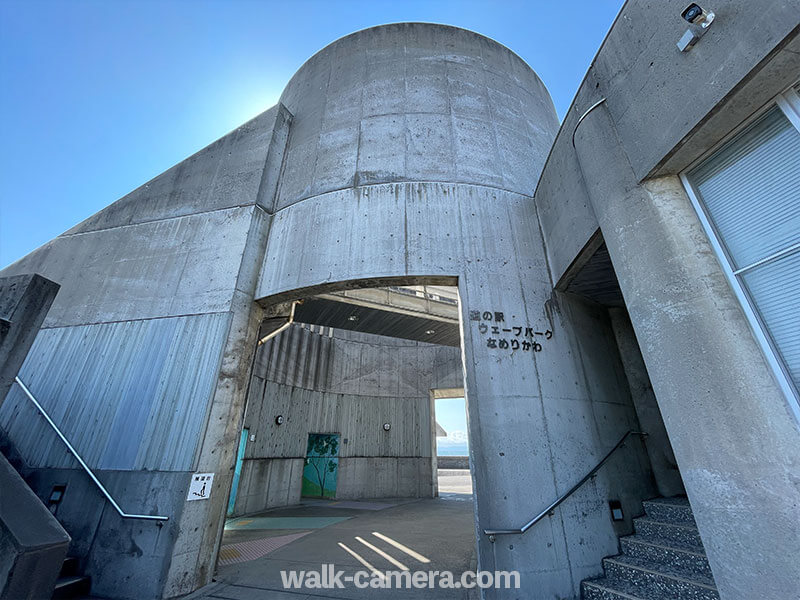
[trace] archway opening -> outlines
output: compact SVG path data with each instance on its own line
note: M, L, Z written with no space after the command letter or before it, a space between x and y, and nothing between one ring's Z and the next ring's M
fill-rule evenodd
M439 495L462 495L466 498L471 498L473 489L470 469L468 425L466 405L463 388L431 390L433 400L436 430L436 466L437 486Z
M417 279L388 286L355 287L351 284L293 294L269 305L258 337L231 488L217 564L217 578L233 586L247 586L275 592L288 590L280 572L321 570L330 563L352 575L358 571L375 573L427 571L431 565L458 573L475 568L475 533L468 442L458 291L454 286L422 283ZM436 436L445 431L436 414L447 415L452 436ZM436 450L450 446L445 459ZM460 447L447 442L462 439Z

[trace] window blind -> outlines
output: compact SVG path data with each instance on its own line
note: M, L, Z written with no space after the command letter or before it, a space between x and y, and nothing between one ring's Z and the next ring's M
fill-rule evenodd
M747 127L711 156L686 174L723 248L734 272L745 268L737 277L796 388L800 387L800 248L791 249L800 242L800 133L786 117L779 107L775 106Z
M711 221L728 252L735 269L743 268L800 241L800 134L791 124L779 108L775 107L690 173L689 177L701 197Z

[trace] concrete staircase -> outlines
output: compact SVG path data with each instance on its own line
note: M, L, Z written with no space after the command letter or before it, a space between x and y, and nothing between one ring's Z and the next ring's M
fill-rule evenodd
M720 600L688 500L682 497L656 499L644 502L645 516L634 519L635 534L620 539L622 554L604 559L603 565L606 576L582 582L582 600L672 600L676 599L707 600Z
M32 597L45 598L51 594L53 599L69 599L84 598L90 595L91 578L82 574L80 568L80 558L66 555L71 539L56 518L29 486L25 477L26 469L24 462L5 436L0 431L0 490L17 501L6 503L0 506L0 526L4 519L18 526L24 533L30 545L34 546L36 566L31 568L26 563L12 560L10 556L0 556L0 573L9 566L29 575L28 579L37 580L34 586L23 583L21 588L13 588L10 596L4 587L4 582L0 580L0 598ZM40 536L34 536L42 527L42 522L51 521L51 527L63 532L63 548L60 553L45 557L41 556L41 551L45 544ZM0 530L0 547L10 543L2 538L9 533L7 526L5 533ZM10 509L21 509L25 512L7 515ZM18 552L25 550L12 542Z

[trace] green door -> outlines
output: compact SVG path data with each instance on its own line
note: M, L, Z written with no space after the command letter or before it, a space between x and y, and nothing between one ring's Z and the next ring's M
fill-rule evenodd
M305 497L328 498L335 498L338 464L339 434L309 434L307 448L307 453L303 475L301 495Z

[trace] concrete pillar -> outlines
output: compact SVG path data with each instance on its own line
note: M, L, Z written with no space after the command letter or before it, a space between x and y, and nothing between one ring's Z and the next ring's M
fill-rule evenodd
M220 545L245 405L246 396L256 345L264 311L253 299L252 291L256 283L255 258L262 255L271 216L256 209L248 234L237 284L231 305L231 320L206 427L196 462L195 472L212 472L216 474L209 499L201 502L187 502L180 518L179 530L168 569L163 597L172 597L182 595L210 582L214 572L218 550Z
M55 518L27 485L10 463L0 453L0 599L7 600L50 598L70 544L70 537Z
M649 465L635 439L598 474L597 480L583 486L560 507L523 534L497 536L493 544L482 530L520 527L574 485L628 429L638 429L605 311L592 309L564 297L549 297L550 284L543 269L525 278L510 278L501 268L491 273L468 273L459 284L463 304L465 375L480 568L486 570L519 570L525 597L535 589L537 598L562 598L577 595L581 580L599 574L601 557L615 553L618 532L612 527L606 503L609 498L621 498L627 517L641 512L641 499L651 496ZM470 320L470 310L503 311L506 324L500 323L501 338L510 336L502 328L522 323L547 333L540 352L498 351L487 346L487 336L480 333L479 323ZM520 590L485 590L485 598L520 598ZM543 261L542 256L527 255L532 261Z
M798 525L800 454L800 430L730 288L699 221L677 177L665 177L638 184L607 109L603 105L588 115L575 133L576 148L585 180L593 183L587 190L606 241L687 491L721 597L725 600L761 598L778 600L796 596L800 572L800 532Z
M60 286L54 282L36 274L0 278L0 407L19 371L57 293Z
M0 453L0 599L27 598L43 598L51 595L69 545L70 537L7 460ZM39 275L33 274L0 278L0 406L19 371L57 293L59 285Z

